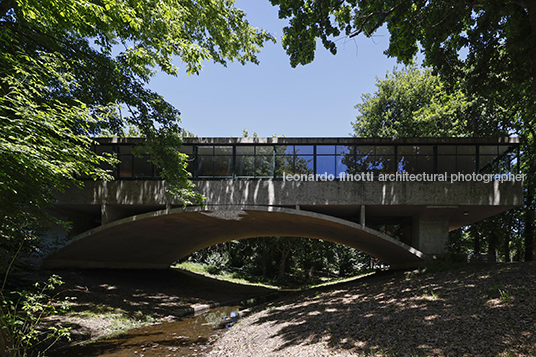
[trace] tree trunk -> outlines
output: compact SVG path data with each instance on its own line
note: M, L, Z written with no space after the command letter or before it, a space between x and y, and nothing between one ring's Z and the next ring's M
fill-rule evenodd
M511 255L510 248L510 244L511 238L509 233L505 235L503 249L505 258L505 262L511 262L511 260L510 253ZM510 229L509 232L511 231ZM510 226L509 228L511 228Z
M534 260L534 220L535 218L533 206L534 206L534 190L531 186L530 183L527 192L527 202L525 216L524 238L525 244L525 250L524 261L530 261Z
M282 249L279 244L279 243L276 244L277 248L281 253L281 262L279 276L279 280L283 280L285 275L286 261L287 258L290 253L291 249L290 241L287 241L288 245L283 242L282 247Z
M267 270L267 255L266 242L265 237L262 237L261 241L262 249L262 274L263 278L266 278Z
M496 249L498 237L496 233L495 232L491 232L489 236L489 240L488 255L491 259L492 262L496 262L496 258L497 254Z

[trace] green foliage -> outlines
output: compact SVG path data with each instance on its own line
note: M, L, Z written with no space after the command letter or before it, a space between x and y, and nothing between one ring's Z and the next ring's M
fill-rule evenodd
M355 249L335 243L315 239L282 237L260 237L228 242L212 246L192 254L193 261L207 265L206 271L211 274L221 274L228 273L237 278L245 279L255 283L260 282L283 286L292 287L315 284L327 278L331 279L357 275L370 267L370 256Z
M182 136L190 135L179 126L179 112L159 95L146 88L148 81L159 70L171 75L178 75L179 70L173 63L173 57L181 60L188 74L199 74L203 60L213 61L225 65L230 61L258 63L257 54L265 41L274 39L267 32L250 27L241 10L234 8L234 0L211 0L200 2L180 2L165 0L157 2L108 0L103 2L90 0L72 1L0 0L0 164L0 267L2 271L21 241L26 243L24 249L30 249L30 242L54 219L43 211L52 202L54 193L74 184L81 177L109 179L108 173L98 168L105 163L114 164L115 158L96 154L91 151L92 138L104 132L119 136L133 134L144 138L153 163L158 166L171 194L179 196L185 204L200 203L203 197L193 191L186 167L186 156L177 152Z
M53 326L43 329L40 325L45 317L61 312L66 312L69 307L69 299L60 302L48 295L63 283L58 275L53 275L44 283L35 283L32 290L13 291L5 294L2 286L2 300L0 304L0 345L5 348L5 356L29 356L33 348L44 346L40 348L44 352L61 338L69 338L69 328L61 326Z
M470 130L467 124L469 115L468 109L471 105L470 100L459 90L449 93L438 76L432 74L430 70L408 67L401 70L394 69L392 73L388 73L385 79L377 79L376 85L378 89L374 94L363 94L362 103L355 106L361 114L353 124L354 135L360 137L408 137L461 136L469 135Z

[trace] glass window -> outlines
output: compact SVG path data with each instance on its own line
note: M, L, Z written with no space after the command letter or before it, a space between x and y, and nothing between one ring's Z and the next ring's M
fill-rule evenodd
M256 156L255 161L255 176L258 177L273 177L273 159L274 161L273 155L269 156L263 155L259 155L261 156Z
M375 172L373 173L391 174L395 173L394 155L383 155L381 156L376 156L376 161L375 159L374 165L371 171Z
M398 172L417 173L417 156L413 155L398 155L398 159L397 168Z
M295 154L300 155L313 155L314 153L314 146L312 145L295 145Z
M498 154L501 155L505 153L509 148L510 150L510 146L504 145L499 145L498 148Z
M294 145L283 145L279 146L279 145L275 147L276 153L278 155L293 155L294 153Z
M445 172L450 175L451 174L455 174L456 172L456 156L452 155L444 155L442 156L438 156L437 161L438 159L438 174L444 174Z
M130 145L122 145L118 147L119 154L123 155L124 154L132 154L132 146Z
M335 175L336 171L336 158L333 154L333 156L329 156L325 155L327 156L317 156L316 161L317 159L317 166L316 173L321 175L322 174L327 173L328 175L331 174Z
M397 147L397 153L399 156L402 155L413 155L416 153L415 146L401 145Z
M493 165L492 164L497 157L498 156L492 155L480 155L479 160L479 164L480 168L479 169L480 171L489 172L492 168Z
M496 155L497 153L497 146L495 145L481 145L479 148L479 153L482 155Z
M275 161L275 169L276 177L282 177L284 173L285 174L293 174L294 172L294 161L293 156L288 155L290 156L276 156Z
M198 146L197 151L198 151L198 155L213 155L213 146Z
M390 145L386 146L376 146L376 155L394 155L394 146Z
M231 146L215 146L214 149L214 155L232 155L233 151L233 147Z
M433 155L434 153L434 147L431 145L425 145L423 146L417 146L415 147L415 151L417 155Z
M427 173L431 174L434 173L434 163L433 156L423 155L417 155L417 173Z
M214 175L213 164L213 156L201 156L199 155L197 159L197 176L200 177L211 177Z
M350 173L354 174L355 170L352 168L353 164L353 157L340 156L336 156L336 174L337 176L342 173Z
M351 154L353 155L355 147L351 146L336 145L336 153L339 155L346 155Z
M299 174L314 174L314 157L311 155L298 155L295 157L294 168L294 173Z
M134 157L133 167L134 173L133 172L134 177L152 177L153 173L153 166L151 162L149 160L149 156L144 155L146 156L140 157L142 158Z
M255 156L237 155L236 158L236 175L244 177L245 176L253 177L255 173L254 166Z
M456 146L452 145L440 145L437 147L438 153L438 155L455 155L456 153Z
M272 146L256 146L256 155L265 155L272 156L274 151L274 147Z
M460 156L460 154L457 158L457 171L460 173L472 173L476 172L476 157L474 156Z
M99 145L97 146L96 147L96 152L99 156L100 155L104 153L113 153L113 146L109 145Z
M237 146L236 149L236 154L239 155L254 155L255 151L255 147L253 146Z
M458 145L457 150L457 154L460 155L472 155L476 154L476 146L472 145Z
M356 155L373 155L374 153L374 147L372 146L357 146L356 149Z
M187 154L191 156L193 153L193 146L189 145L184 145L180 147L178 151L182 153Z
M220 177L225 177L232 176L233 172L232 167L232 156L224 155L220 155L222 156L214 156L214 175Z
M317 154L320 155L334 155L336 152L336 146L334 145L317 145L316 150L317 148Z
M119 177L131 177L133 176L132 169L132 164L133 166L132 159L132 155L121 155L120 158L121 163L119 165Z

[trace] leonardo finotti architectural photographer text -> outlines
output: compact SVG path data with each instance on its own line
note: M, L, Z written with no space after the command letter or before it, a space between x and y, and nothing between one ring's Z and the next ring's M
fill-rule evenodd
M341 173L338 176L326 173L322 174L283 174L283 181L295 182L316 181L336 181L334 180L356 182L362 181L405 182L472 182L470 181L489 183L493 181L504 182L509 182L524 181L526 175L509 173L495 174L460 173L452 174L445 173L439 174L420 173L418 174L400 173L392 174L379 174L375 176L373 172L364 172L355 174Z

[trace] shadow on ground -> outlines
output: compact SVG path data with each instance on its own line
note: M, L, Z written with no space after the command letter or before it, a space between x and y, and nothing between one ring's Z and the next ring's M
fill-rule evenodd
M188 273L177 269L159 270L120 270L93 269L89 270L63 271L52 272L61 276L66 283L61 287L65 295L76 297L73 311L77 312L92 309L120 309L130 315L150 315L157 318L176 314L185 308L202 304L224 304L228 302L264 295L275 291L266 288L230 283Z
M356 283L352 286L337 287L330 291L305 293L290 300L284 300L241 322L239 331L224 336L217 342L214 352L219 356L236 356L282 354L305 356L312 353L316 355L347 355L418 356L536 356L536 263L470 266L448 272L408 274Z

